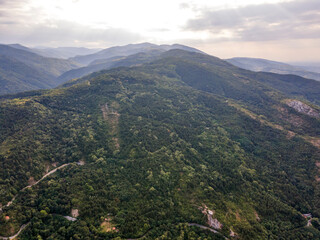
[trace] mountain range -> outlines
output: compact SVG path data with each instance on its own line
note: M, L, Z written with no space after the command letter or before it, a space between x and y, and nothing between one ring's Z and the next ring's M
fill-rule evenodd
M100 51L96 49L78 48L48 48L42 49L28 48L19 44L0 45L0 56L5 57L9 60L0 65L1 76L0 77L0 95L8 94L31 90L50 88L56 87L65 82L72 79L81 77L93 72L114 67L123 66L129 66L150 61L163 52L170 49L184 49L190 51L202 52L199 50L178 44L170 45L158 45L146 43L140 44L132 44L124 46L108 48ZM52 58L53 56L59 57L63 57L74 56L70 59ZM87 55L75 56L82 53L92 53ZM136 54L135 56L128 56Z
M24 50L11 47L7 45L0 45L0 95L30 90L55 87L62 83L57 80L57 77L69 70L80 66L76 63L69 60L50 58L43 57L37 54Z
M237 58L226 59L226 61L238 67L249 70L254 71L259 71L276 73L281 74L288 74L297 75L305 78L314 79L320 81L320 77L319 68L319 67L312 66L314 67L302 66L294 66L289 64L263 59L255 58L251 58L235 57Z
M59 58L66 59L80 55L83 55L92 54L101 50L102 49L92 49L81 47L63 47L51 48L47 47L29 48L19 44L9 44L8 46L22 50L28 51L34 53L35 53L44 57L53 58Z
M153 45L146 44L144 53L136 52L135 47L129 45L130 50L122 49L108 57L101 53L95 56L72 58L79 63L93 63L87 67L103 64L109 68L94 72L81 78L72 79L55 89L20 93L0 97L0 236L12 236L18 232L20 239L294 239L320 239L320 186L320 82L298 76L245 70L220 59L192 49L154 49Z

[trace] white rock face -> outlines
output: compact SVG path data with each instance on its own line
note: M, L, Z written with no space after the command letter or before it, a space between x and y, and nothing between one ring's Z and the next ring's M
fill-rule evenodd
M65 216L63 217L70 221L76 221L77 219L69 216Z
M215 218L212 217L212 215L207 215L208 217L208 225L213 228L216 229L221 229L223 225Z
M320 118L320 114L317 110L302 102L297 100L290 100L286 102L289 107L291 107L300 113L302 113L312 117L319 118Z
M202 207L199 207L199 208L202 212L205 216L206 215L208 220L207 223L210 227L218 230L222 228L223 227L223 223L222 225L218 220L218 219L212 217L215 215L215 211L213 210L207 209L209 208L205 205L204 204L202 209Z

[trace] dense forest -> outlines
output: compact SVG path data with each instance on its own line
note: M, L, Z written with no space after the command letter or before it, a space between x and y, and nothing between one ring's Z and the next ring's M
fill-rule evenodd
M306 79L274 74L256 73L240 69L219 59L207 55L179 50L170 50L154 61L130 68L125 67L102 71L68 83L57 89L18 94L1 98L0 103L0 236L12 236L23 226L19 239L236 239L320 239L320 190L319 185L320 149L320 131L319 82L307 80L308 87L301 90L300 83ZM297 110L289 104L294 99L312 108L313 115ZM56 172L49 173L60 166Z

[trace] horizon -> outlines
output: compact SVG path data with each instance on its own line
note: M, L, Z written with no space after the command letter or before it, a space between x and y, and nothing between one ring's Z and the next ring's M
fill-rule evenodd
M18 0L14 2L7 0L0 0L0 31L4 34L0 35L0 41L4 44L13 44L17 43L29 47L68 47L105 48L145 42L150 42L156 44L172 44L177 43L196 48L209 54L224 59L235 57L247 57L267 59L282 62L320 62L319 30L320 2L316 0L227 0L222 3L218 1L202 1L186 0L164 1L160 3L152 3L146 0L140 0L134 3L130 1L99 2L98 0L61 0L53 2L46 0Z
M146 43L158 45L158 46L163 45L173 45L177 44L178 45L182 45L190 47L193 47L179 43L167 44L157 44L150 42L139 42L137 43L132 43L120 45L115 45L103 48L93 48L80 46L75 47L73 46L59 46L55 47L45 46L35 46L33 47L25 45L18 43L0 43L0 44L7 45L18 45L32 49L45 49L66 48L85 48L94 50L95 49L97 50L97 52L110 48L115 47L121 47L129 45L142 44ZM221 57L210 54L209 55L220 58L220 59L225 60L233 58L245 58L258 59L283 63L295 66L299 66L300 64L306 64L305 66L310 66L314 66L320 64L320 60L310 61L284 61L272 59L269 59L261 57L256 57L240 56L236 56L228 58L221 58ZM197 49L206 53L206 52L202 50L197 48ZM305 65L300 65L301 67Z

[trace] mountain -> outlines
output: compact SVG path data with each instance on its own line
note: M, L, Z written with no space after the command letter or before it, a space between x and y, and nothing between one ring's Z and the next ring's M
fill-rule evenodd
M37 53L36 50L34 50L25 46L24 46L20 44L8 44L7 46L17 49L26 51L34 53Z
M126 66L128 67L149 62L154 60L164 52L160 50L150 50L146 52L141 52L127 56L117 56L106 59L99 59L94 61L90 64L88 66L71 70L64 73L58 78L60 82L66 82L72 79L79 78L94 72L102 70L105 70L117 67Z
M87 65L96 60L107 59L118 56L126 56L134 54L141 52L147 52L153 50L167 51L173 49L180 49L188 51L200 52L202 51L197 50L197 49L182 45L178 44L168 45L157 45L149 43L142 43L140 44L131 44L123 46L118 46L105 49L93 54L86 55L82 56L77 56L73 58L71 58L72 60L81 64Z
M30 48L24 46L20 44L8 44L8 46L18 49L28 51L39 55L44 57L53 58L60 58L65 59L77 56L78 55L83 55L92 54L101 50L101 49L97 48L93 49L81 47L64 47L50 48L46 47Z
M312 72L311 73L310 68L306 69L304 69L304 67L293 66L288 64L264 59L254 58L241 58L237 57L237 58L226 59L226 61L238 67L249 70L254 71L260 71L276 73L281 74L290 74L297 75L302 77L311 79L320 80L320 73L316 72Z
M83 78L72 81L58 89L1 97L0 104L0 199L2 211L0 218L0 236L12 236L22 228L19 239L226 239L320 239L319 169L320 154L320 82L307 80L308 89L300 89L306 78L297 78L291 81L290 75L256 73L236 67L220 59L204 54L179 50L171 50L161 54L153 61L136 66L115 68L93 73Z
M79 67L79 64L76 64L76 63L69 60L50 58L43 57L33 53L23 50L0 44L0 53L1 55L10 57L22 62L31 67L35 67L41 71L56 77L69 70L73 68Z
M6 45L0 45L0 94L16 93L17 92L36 89L55 87L62 83L58 80L56 78L63 73L71 69L79 67L79 65L69 60L56 59L52 58L46 58L38 55L27 50L23 46L17 45L13 47Z
M300 68L302 68L308 71L319 73L320 73L320 62L294 62L290 63L291 65L298 66Z
M0 96L5 94L21 92L30 90L39 89L50 88L56 85L55 79L51 77L47 74L42 73L31 67L21 62L9 57L0 55Z
M102 49L92 49L81 47L60 47L56 48L38 48L32 49L37 53L45 57L54 58L59 58L66 59L74 57L78 55L84 55L93 54L101 50Z

